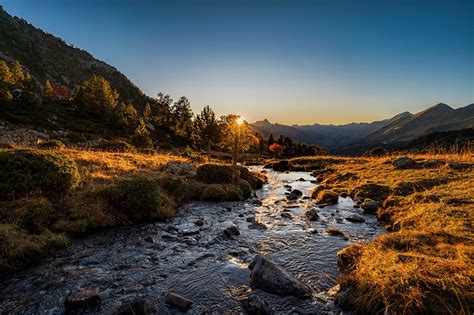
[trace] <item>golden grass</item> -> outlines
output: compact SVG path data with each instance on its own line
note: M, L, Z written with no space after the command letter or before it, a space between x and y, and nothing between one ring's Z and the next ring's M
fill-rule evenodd
M345 163L330 163L331 157L292 160L292 163L309 165L315 161L328 161L324 174L327 178L322 184L328 189L350 192L353 188L365 183L373 183L389 187L392 192L383 207L379 209L377 215L394 232L378 237L371 243L362 247L361 254L356 260L356 267L341 278L341 287L351 289L356 308L363 312L371 313L382 312L387 308L397 314L439 313L458 314L469 314L472 310L474 302L474 266L473 262L474 254L473 224L474 214L474 160L472 155L411 155L416 160L439 159L466 165L464 169L454 170L443 165L433 168L427 168L396 170L390 162L396 157L371 158L341 158ZM403 191L398 188L407 186L414 187L413 191Z

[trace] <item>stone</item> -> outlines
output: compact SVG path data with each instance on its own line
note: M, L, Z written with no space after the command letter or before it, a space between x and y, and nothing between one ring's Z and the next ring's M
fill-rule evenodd
M294 189L296 190L292 190L290 194L287 197L288 200L295 200L300 198L303 194L300 190Z
M373 200L369 199L365 201L359 206L364 210L365 213L374 214L376 213L379 206L377 202Z
M307 219L311 221L315 221L319 219L319 215L317 211L314 209L308 209L304 214Z
M343 192L338 195L342 198L347 198L348 196L349 195L345 192Z
M167 170L172 173L179 174L195 174L197 169L195 165L190 163L187 163L179 161L169 161L167 165Z
M348 221L356 223L361 223L365 222L365 219L361 216L356 214L352 214L348 216L345 219Z
M328 235L337 236L344 236L344 233L339 229L334 227L330 227L326 229L326 233L330 234Z
M196 227L196 225L192 223L185 223L176 226L178 233L184 236L194 235L199 233L200 231L199 227Z
M250 264L248 269L252 270L250 277L250 286L254 289L260 289L269 293L285 296L290 295L301 298L308 298L312 296L312 293L310 288L289 274L281 268L275 265L275 263L269 259L261 255L256 255Z
M291 214L290 214L286 212L282 212L280 215L281 217L289 219L293 219L292 218Z
M69 294L66 299L64 303L65 307L65 313L68 314L80 313L89 310L95 310L100 308L101 304L101 299L98 293L98 290L94 289L86 289Z
M387 186L374 183L366 183L357 186L351 190L350 194L356 202L364 200L367 198L374 200L382 204L392 192L391 188Z
M321 175L319 175L316 177L316 181L318 182L322 182L324 179L325 178Z
M244 309L248 314L259 315L268 315L272 314L272 311L267 301L265 301L262 297L255 295L251 295L246 299L242 300L242 305Z
M178 294L173 292L167 292L165 296L165 301L166 303L179 309L180 311L185 312L192 306L193 302L193 301Z
M336 204L338 201L339 196L336 192L329 190L324 190L319 193L316 199L317 202L319 203Z
M299 178L298 181L302 182L306 182L306 179L302 178Z
M156 309L154 305L153 305L149 302L143 299L138 299L130 302L124 303L112 314L115 315L149 315L156 314Z
M222 223L222 230L221 234L224 236L228 237L240 235L240 231L238 227L231 221L226 221Z
M204 221L202 218L197 219L194 223L195 225L200 227L204 225L205 222Z
M414 168L417 166L417 162L415 160L408 157L401 157L392 161L392 163L395 167L397 169L405 169Z
M290 164L288 160L283 160L276 162L272 164L272 167L274 171L283 172L288 171L290 168Z
M155 239L154 239L153 235L147 235L144 239L145 241L151 243L155 243Z

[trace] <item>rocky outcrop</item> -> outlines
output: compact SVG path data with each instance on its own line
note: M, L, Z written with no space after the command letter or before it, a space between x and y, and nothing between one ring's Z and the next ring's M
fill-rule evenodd
M257 254L249 266L252 271L250 277L251 277L250 286L254 289L260 289L267 292L283 296L290 295L301 298L307 298L311 297L311 289L306 285L302 283L298 280L279 267L275 265L275 263L265 257Z
M406 157L401 157L392 161L393 166L397 169L407 169L416 168L417 166L417 162L413 159Z

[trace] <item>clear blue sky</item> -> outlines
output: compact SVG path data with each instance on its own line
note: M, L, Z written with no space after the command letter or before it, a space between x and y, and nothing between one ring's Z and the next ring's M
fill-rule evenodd
M411 1L395 0L360 1L354 0L328 1L200 1L82 0L0 0L9 13L18 16L113 65L123 72L146 93L153 96L162 91L172 95L176 99L183 94L189 98L195 112L208 103L219 114L232 112L242 114L250 121L267 118L274 122L307 124L312 123L339 123L376 120L405 111L415 112L435 103L444 102L456 108L474 102L474 1Z

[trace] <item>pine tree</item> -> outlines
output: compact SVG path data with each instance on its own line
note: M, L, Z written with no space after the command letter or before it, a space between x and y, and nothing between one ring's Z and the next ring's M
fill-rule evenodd
M194 121L194 136L198 143L202 145L207 145L207 150L208 160L210 163L211 155L211 142L217 143L220 139L220 127L218 122L215 116L215 114L212 110L208 104L203 109L200 114L197 115Z
M152 118L152 112L150 103L147 103L143 111L143 118L145 122L150 122Z
M25 76L20 63L17 61L16 60L11 69L12 76L12 80L13 84L20 85L22 84L25 79Z
M275 143L274 139L273 134L270 134L268 141L268 146L273 145L271 144Z
M12 78L12 74L9 67L8 66L4 60L0 60L0 83L3 85L8 85L13 83Z
M119 96L116 90L113 90L108 81L104 77L93 75L90 79L83 82L76 90L73 97L74 102L80 106L83 110L85 109L102 114L106 113L107 114L111 112L115 108Z
M153 142L149 135L149 132L143 119L140 119L137 127L134 134L131 138L131 143L135 146L139 148L148 148L152 147L153 143Z
M192 121L193 113L190 104L189 100L185 97L181 97L180 99L173 104L172 111L172 121L174 129L176 134L184 136L191 139L192 133Z

